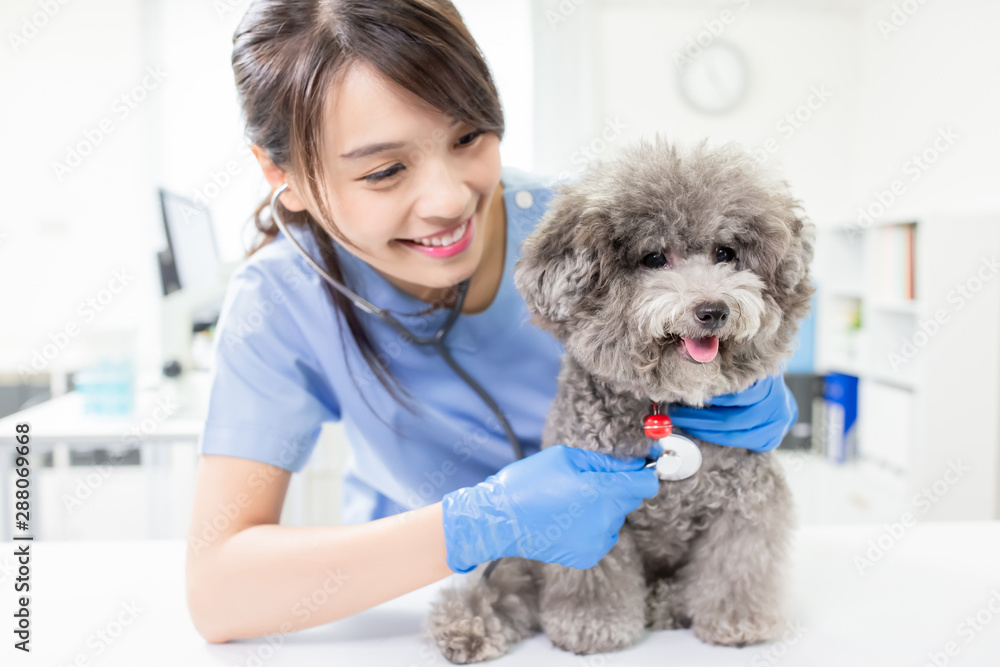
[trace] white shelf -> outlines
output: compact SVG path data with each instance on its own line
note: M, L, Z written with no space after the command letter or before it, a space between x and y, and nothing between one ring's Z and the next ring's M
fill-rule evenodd
M823 366L817 366L817 372L821 374L830 373L838 373L855 376L859 378L893 386L910 391L915 391L919 389L919 379L905 376L883 373L866 369L856 363L836 363Z
M872 308L882 312L916 316L922 312L922 305L920 301L876 301L872 304Z
M995 414L1000 401L1000 277L983 283L973 302L959 307L953 296L956 287L975 276L983 255L1000 251L1000 217L965 217L937 215L921 219L882 220L866 230L850 225L818 225L813 275L817 285L816 342L816 373L839 372L859 377L858 452L870 465L900 472L909 500L936 483L940 487L953 462L960 460L972 470L925 513L927 519L1000 519L1000 423ZM915 300L891 299L881 283L899 283L885 274L881 229L891 224L915 224L914 261ZM946 321L940 323L934 315L943 313Z

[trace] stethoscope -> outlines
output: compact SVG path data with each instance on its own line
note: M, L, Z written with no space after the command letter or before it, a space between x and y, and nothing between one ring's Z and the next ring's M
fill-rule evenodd
M358 308L377 317L396 331L408 342L418 345L431 345L457 374L482 398L501 424L517 458L524 458L521 446L502 411L492 398L455 360L445 345L445 338L462 310L470 279L466 279L457 286L457 301L439 331L432 336L416 336L386 310L378 308L331 277L308 253L289 232L277 213L277 206L280 195L290 187L286 182L274 192L270 201L271 217L285 236L323 279L354 303ZM655 458L647 458L647 466L656 464L658 476L662 479L683 479L694 474L701 465L701 451L692 441L674 434L669 441L672 446L666 450L669 454ZM488 564L482 578L487 579L500 560L495 560ZM665 445L669 440L660 440Z
M350 290L334 279L310 257L308 253L288 231L277 212L277 205L280 195L289 188L289 184L285 183L273 193L270 205L272 218L284 234L306 260L328 283L353 302L358 308L377 317L400 334L407 342L418 345L432 345L453 370L482 398L501 424L517 458L523 458L523 453L519 442L503 412L489 394L459 365L445 345L445 339L461 311L469 285L470 279L463 280L458 286L457 302L437 333L432 336L416 336L386 310L378 308Z

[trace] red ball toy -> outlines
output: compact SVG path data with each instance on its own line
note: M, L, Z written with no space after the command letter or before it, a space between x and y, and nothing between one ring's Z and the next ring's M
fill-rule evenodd
M644 422L644 427L645 435L654 439L659 439L669 436L672 432L672 423L668 415L664 414L652 414L646 416Z

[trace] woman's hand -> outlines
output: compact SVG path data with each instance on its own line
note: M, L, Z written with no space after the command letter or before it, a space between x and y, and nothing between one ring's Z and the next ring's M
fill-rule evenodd
M797 403L785 384L782 375L765 377L741 392L714 397L702 408L671 404L667 406L668 414L675 426L699 439L720 445L745 448L753 451L766 452L776 448L798 418Z
M516 556L581 569L594 567L616 543L626 516L659 491L659 481L653 468L644 468L645 459L621 459L590 451L557 444L514 462L475 486L456 490L443 496L442 511L448 565L454 572L468 572L480 563L506 556Z

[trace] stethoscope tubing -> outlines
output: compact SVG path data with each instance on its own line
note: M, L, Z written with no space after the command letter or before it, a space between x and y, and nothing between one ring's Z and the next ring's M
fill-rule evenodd
M418 345L432 345L446 362L483 400L498 419L515 453L517 460L524 457L520 444L508 421L499 406L478 382L473 378L459 365L445 345L445 338L451 329L461 311L469 285L470 278L459 284L457 301L439 331L432 336L416 336L386 310L378 308L335 280L318 264L289 232L277 213L277 206L280 195L290 187L286 182L274 192L271 198L270 208L271 217L285 236L324 280L353 302L357 307L377 317L395 330L408 342Z

